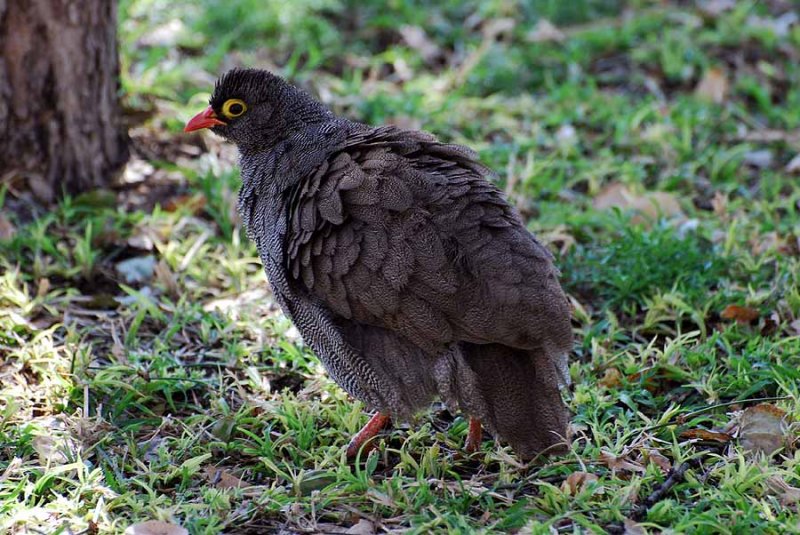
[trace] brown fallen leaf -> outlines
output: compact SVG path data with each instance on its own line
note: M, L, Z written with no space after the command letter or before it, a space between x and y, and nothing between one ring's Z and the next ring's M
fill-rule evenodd
M800 131L790 131L775 129L762 129L758 130L747 131L736 136L736 140L757 143L777 143L782 142L792 146L800 146Z
M728 198L726 194L717 190L714 195L711 201L712 208L715 215L716 216L723 220L727 220L728 214Z
M700 98L718 104L722 104L726 99L729 87L729 83L725 71L719 67L712 67L706 71L695 89L695 95Z
M737 305L727 305L720 315L723 319L736 320L737 323L742 324L748 324L759 318L759 312L753 308Z
M37 288L36 297L41 299L46 296L49 291L51 287L51 284L48 278L43 277L38 280Z
M537 23L527 35L526 38L529 42L535 42L539 43L544 42L563 42L567 36L549 20L542 18Z
M16 233L16 229L12 222L9 220L2 214L0 214L0 240L10 240Z
M598 381L598 384L607 388L615 388L621 384L622 375L620 371L616 368L612 367L605 370L603 378Z
M790 324L791 330L792 328L795 333L795 334L800 335L800 319L793 320Z
M177 282L175 275L172 271L167 263L164 259L160 259L154 269L156 280L164 286L168 295L172 298L177 300L180 295L180 288Z
M699 440L707 442L715 442L725 444L732 440L732 436L728 433L705 430L706 429L690 429L680 433L679 438L689 440Z
M774 231L761 234L756 234L749 240L752 252L757 255L762 255L769 252L774 251L787 256L795 256L800 255L800 239L792 233L781 235Z
M375 526L371 521L364 519L360 519L357 523L350 527L345 533L349 535L372 535L376 533Z
M784 447L788 427L786 420L787 416L785 412L772 404L763 403L744 410L739 418L739 442L746 451L753 453L762 453L769 456L773 455L776 451Z
M697 3L697 9L701 14L713 19L725 12L733 10L736 6L736 0L702 0Z
M766 485L770 491L778 497L782 505L787 506L796 506L800 500L800 488L789 485L784 479L777 475L769 476L765 481Z
M418 52L424 61L429 64L437 61L442 55L442 51L438 44L432 41L424 29L418 26L408 25L403 25L397 30L402 38L410 48Z
M77 459L80 453L81 445L79 441L67 424L65 417L46 416L36 420L38 430L30 443L36 452L42 465L64 465Z
M654 449L650 449L647 453L647 459L649 462L658 466L662 473L667 474L672 468L672 464L669 459L662 455L659 451Z
M639 473L643 473L646 471L643 465L637 462L626 459L625 456L616 456L608 451L602 450L600 456L600 461L614 472L619 471L625 471Z
M594 474L581 471L577 471L570 474L561 486L561 490L569 495L574 496L582 492L590 484L598 481L598 477Z
M624 527L623 535L647 535L647 532L644 527L640 524L630 519L626 518L623 523Z
M206 466L204 469L204 474L207 480L217 488L222 490L226 489L245 488L250 487L251 485L237 477L228 471L224 469L211 466Z
M186 209L194 215L199 214L205 207L207 203L206 197L201 193L196 193L192 195L180 195L169 199L163 206L165 211L174 212L180 209Z
M634 223L642 223L650 221L655 221L662 217L669 219L685 219L685 216L675 196L666 192L649 192L639 195L633 193L622 183L612 183L603 189L595 198L593 202L594 208L598 210L606 210L617 208L623 211L628 211L636 214L630 219Z
M795 155L785 167L785 172L792 174L800 174L800 154Z
M124 535L188 535L189 531L180 526L168 522L156 520L152 520L135 524L130 526L125 530Z

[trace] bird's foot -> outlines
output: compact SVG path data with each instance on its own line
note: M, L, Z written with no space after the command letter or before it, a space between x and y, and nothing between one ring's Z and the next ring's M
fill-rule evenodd
M482 439L482 426L480 420L470 417L469 422L469 429L465 445L465 451L469 454L479 451Z
M364 445L377 435L390 421L390 416L384 413L378 412L370 418L368 422L351 440L346 451L347 458L351 459L355 457Z

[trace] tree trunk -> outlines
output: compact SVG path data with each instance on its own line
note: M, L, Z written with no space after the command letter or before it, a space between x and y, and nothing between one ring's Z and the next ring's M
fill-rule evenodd
M63 193L75 193L107 185L128 159L127 135L122 125L118 94L118 63L116 37L116 0L0 0L0 181L20 175L27 177L29 186L38 197L48 201Z

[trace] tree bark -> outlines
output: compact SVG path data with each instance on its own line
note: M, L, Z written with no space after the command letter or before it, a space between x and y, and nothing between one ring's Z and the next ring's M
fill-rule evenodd
M127 135L122 124L118 92L119 67L116 38L116 0L0 0L0 179L22 175L27 177L29 186L40 199L48 201L63 193L77 193L109 184L128 158Z

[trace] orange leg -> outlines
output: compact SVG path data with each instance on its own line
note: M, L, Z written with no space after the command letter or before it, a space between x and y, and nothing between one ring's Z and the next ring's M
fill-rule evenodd
M378 412L372 416L368 422L351 440L347 448L346 453L348 458L355 458L362 446L377 435L390 421L389 415Z
M465 451L470 454L477 452L479 450L482 439L482 426L480 420L470 417L469 422L469 429L465 445Z

